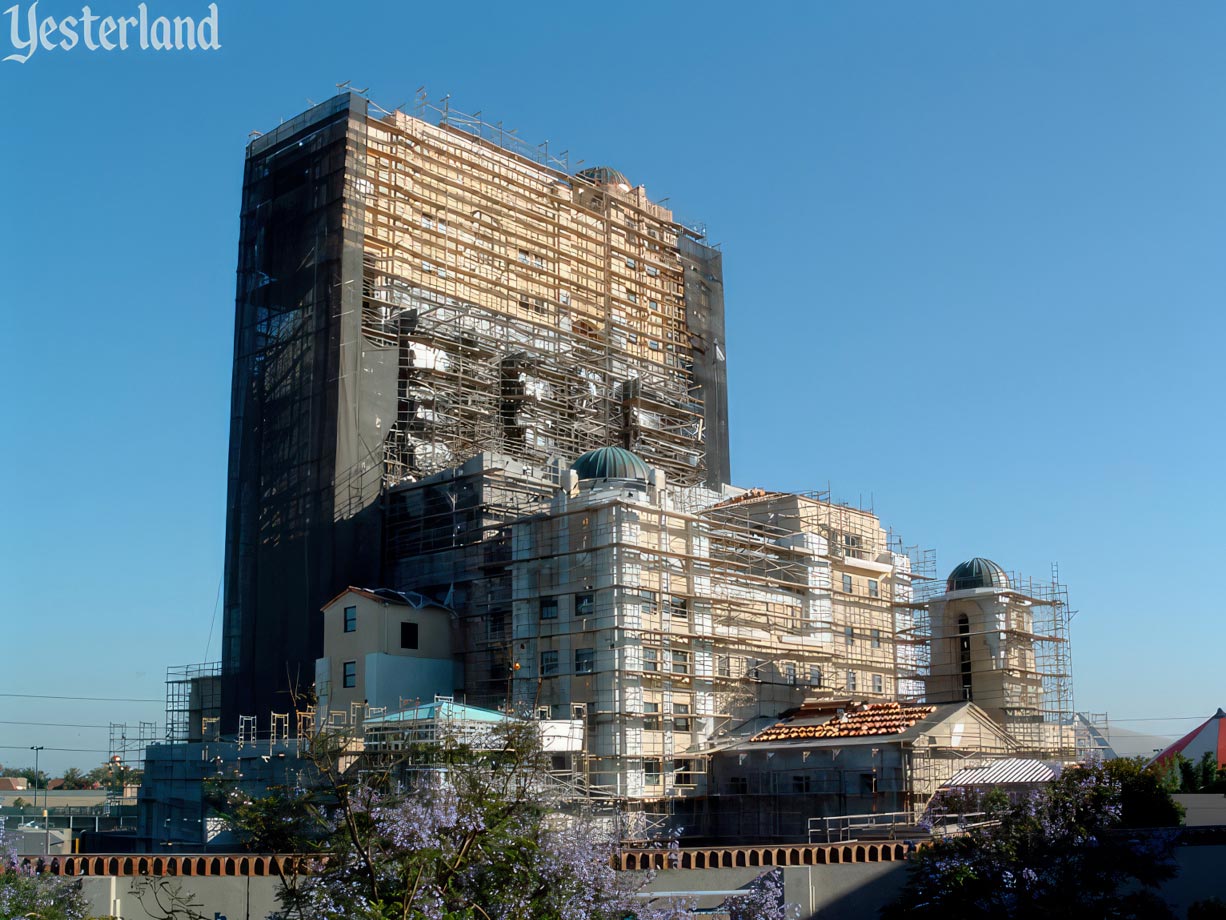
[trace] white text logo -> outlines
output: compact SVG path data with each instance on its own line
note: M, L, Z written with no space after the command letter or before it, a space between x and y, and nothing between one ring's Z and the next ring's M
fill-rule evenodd
M221 46L217 4L209 3L206 15L201 17L177 16L172 19L165 16L151 17L146 3L140 3L134 16L99 16L88 5L83 7L79 16L67 16L58 20L52 16L38 17L38 2L34 2L23 16L20 5L14 5L3 13L10 18L9 33L13 52L2 59L25 64L37 51L70 51L79 46L91 51L125 51L131 48L162 51L181 50L219 50Z

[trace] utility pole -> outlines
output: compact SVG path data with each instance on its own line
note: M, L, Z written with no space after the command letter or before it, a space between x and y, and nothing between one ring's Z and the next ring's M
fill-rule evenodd
M45 746L31 746L30 749L35 752L35 772L34 776L35 796L34 804L37 809L38 803L39 771L38 766L39 756L39 752L45 748ZM46 794L44 791L44 805L46 805Z

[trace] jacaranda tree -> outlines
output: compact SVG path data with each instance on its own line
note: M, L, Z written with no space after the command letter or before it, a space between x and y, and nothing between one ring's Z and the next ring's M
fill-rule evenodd
M1158 920L1173 916L1154 889L1176 873L1172 852L1177 830L1152 827L1152 816L1163 814L1177 822L1178 810L1160 808L1153 796L1166 796L1156 779L1134 770L1108 766L1068 768L1051 786L1004 811L999 824L935 842L916 853L907 885L898 901L882 912L885 917L995 918L1059 920Z
M2 824L0 824L0 918L7 920L19 918L36 918L40 920L83 920L86 916L86 906L78 883L49 874L35 874L33 867L19 860L12 840L6 837Z
M533 723L509 720L488 730L478 742L435 741L400 751L393 762L353 756L343 739L318 737L311 758L320 778L310 789L284 790L267 798L252 799L234 790L219 789L218 802L255 849L311 854L307 871L283 877L281 899L285 917L323 920L692 920L692 903L655 900L642 896L643 875L613 870L614 840L600 824L567 810L562 799L552 795ZM766 876L729 906L735 920L786 920L779 881Z

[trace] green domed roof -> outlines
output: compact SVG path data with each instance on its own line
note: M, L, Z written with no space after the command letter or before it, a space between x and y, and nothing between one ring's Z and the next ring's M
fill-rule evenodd
M649 469L645 462L628 450L618 447L602 447L583 454L571 464L570 468L576 472L580 480L609 479L634 479L646 482L649 476Z
M589 168L576 172L576 176L599 186L611 186L624 185L628 189L633 188L632 184L624 174L610 166L598 166Z
M986 587L1005 588L1010 587L1008 578L1002 567L990 559L975 557L957 566L949 575L947 581L947 591L955 591Z

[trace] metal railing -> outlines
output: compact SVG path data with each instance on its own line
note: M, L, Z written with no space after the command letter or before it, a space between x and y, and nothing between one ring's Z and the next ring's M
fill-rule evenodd
M975 828L990 826L1000 823L984 812L929 815L922 822L911 812L901 811L809 818L807 829L809 843L848 842L866 837L873 838L896 839L899 835L943 837L956 835Z

